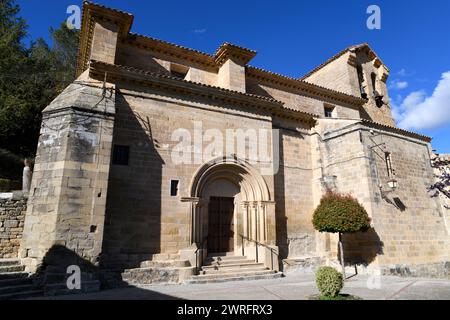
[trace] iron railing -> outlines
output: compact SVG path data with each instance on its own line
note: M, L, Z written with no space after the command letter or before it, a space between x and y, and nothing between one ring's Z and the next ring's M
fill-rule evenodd
M202 240L202 241L199 246L199 243L197 243L197 248L195 252L196 266L196 274L200 273L199 272L200 267L203 265L203 250L201 253L201 261L199 266L199 263L198 254L200 250L205 249L206 239L207 241L207 236L205 236Z
M270 250L271 262L271 269L274 270L274 260L273 258L275 254L277 257L277 264L279 259L279 255L276 251L276 250L269 246L256 240L252 239L241 234L240 233L242 248L242 256L245 256L245 243L244 241L246 240L255 244L255 258L257 263L259 263L258 245L259 246L265 247L265 248Z

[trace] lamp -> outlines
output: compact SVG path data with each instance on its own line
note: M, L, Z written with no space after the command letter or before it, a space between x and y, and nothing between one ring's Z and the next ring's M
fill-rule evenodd
M391 191L395 191L397 188L397 180L394 178L390 179L388 182L388 186Z

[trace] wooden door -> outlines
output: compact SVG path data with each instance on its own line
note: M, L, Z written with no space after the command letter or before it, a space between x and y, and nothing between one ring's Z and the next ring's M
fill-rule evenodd
M234 250L234 198L230 197L210 197L208 212L209 216L208 223L208 252L229 252Z

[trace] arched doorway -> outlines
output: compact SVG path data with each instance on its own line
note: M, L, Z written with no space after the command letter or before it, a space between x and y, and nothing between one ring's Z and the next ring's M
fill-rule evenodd
M221 157L204 164L194 175L190 188L190 197L185 199L191 202L191 243L210 252L233 252L240 255L244 246L255 246L251 240L270 245L275 245L275 207L270 195L269 189L264 179L258 171L249 164L234 157Z

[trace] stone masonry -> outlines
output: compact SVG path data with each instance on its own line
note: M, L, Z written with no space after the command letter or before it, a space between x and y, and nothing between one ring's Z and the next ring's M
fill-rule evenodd
M0 259L7 258L17 258L18 253L22 236L27 202L27 198L20 194L8 193L0 194Z
M90 267L134 274L133 268L182 262L188 268L198 270L207 254L223 250L229 255L244 255L263 262L265 267L277 271L280 264L294 268L296 263L309 268L319 263L332 264L337 261L337 240L335 235L315 232L311 222L313 213L326 189L352 194L365 207L372 219L372 228L366 233L347 236L344 242L347 263L369 270L378 268L391 273L447 275L450 258L450 236L441 199L430 195L426 190L433 182L431 138L395 127L386 82L390 71L375 52L365 43L347 48L301 78L291 78L249 65L256 52L230 43L223 43L213 55L130 32L134 16L85 1L84 6L76 80L45 109L19 255L28 272L36 271L51 256L55 246L82 260ZM251 152L255 146L268 153L264 158ZM219 233L225 240L226 246L213 244ZM266 139L253 140L251 132L263 133ZM397 190L390 190L387 183L395 178ZM212 213L222 212L217 223ZM237 145L243 145L243 154L236 151ZM153 279L155 272L147 270L147 276ZM183 153L182 161L175 160Z

